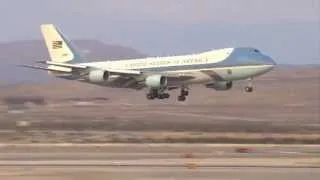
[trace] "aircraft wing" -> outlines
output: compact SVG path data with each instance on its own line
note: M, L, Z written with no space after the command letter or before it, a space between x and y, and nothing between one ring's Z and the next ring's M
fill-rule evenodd
M179 82L192 79L195 77L191 74L170 73L160 72L144 72L136 70L116 69L108 69L97 67L79 64L62 63L58 62L46 61L39 61L36 63L48 65L45 67L36 66L28 65L21 65L19 66L36 69L59 72L62 73L70 73L74 75L72 79L77 79L81 80L85 76L93 69L98 70L103 70L107 71L112 75L117 76L113 83L114 87L122 88L126 88L141 89L145 86L144 82L146 77L152 75L156 74L160 74L166 76L168 80L168 89L175 89L179 83Z
M136 76L146 76L156 74L160 74L157 72L158 73L146 71L131 70L123 69L112 69L97 67L90 66L78 64L61 63L57 62L47 61L39 61L38 63L66 68L69 68L74 71L87 71L91 69L98 69L107 71L111 73L112 74L116 75L131 76L129 77ZM192 79L193 78L192 74L188 74L184 73L183 74L179 73L159 73L171 79L182 80Z
M41 61L37 62L40 63L50 65L61 67L69 68L76 71L80 71L82 70L84 71L90 69L99 69L107 71L113 74L120 75L141 75L142 73L143 72L133 70L129 70L113 69L104 69L99 67L99 68L84 65L72 64L66 63L62 63L47 61Z

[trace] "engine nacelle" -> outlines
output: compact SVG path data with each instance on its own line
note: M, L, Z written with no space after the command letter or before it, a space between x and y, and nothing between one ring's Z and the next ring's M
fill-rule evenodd
M110 76L108 71L98 70L93 70L91 71L90 71L88 76L88 80L93 83L102 83L108 81L109 77Z
M153 88L157 89L164 88L167 86L167 77L160 75L150 75L152 76L148 76L145 81L146 86L150 87L148 88Z
M206 85L207 88L211 88L216 90L218 91L222 91L231 89L233 84L232 81L219 81L209 84Z

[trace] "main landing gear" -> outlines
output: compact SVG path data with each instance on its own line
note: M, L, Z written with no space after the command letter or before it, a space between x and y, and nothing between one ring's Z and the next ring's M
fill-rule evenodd
M171 96L167 93L163 93L163 91L159 91L158 89L150 89L149 93L147 93L147 99L152 100L156 98L161 99L167 99Z
M186 100L186 96L190 95L189 94L189 92L187 88L186 87L182 87L180 93L180 95L178 97L178 101L185 101Z
M155 98L160 99L167 99L171 96L167 93L164 93L164 89L150 89L148 93L146 95L147 99L152 100L157 99ZM190 95L189 94L188 88L186 87L181 87L180 94L177 99L179 101L184 101L186 100L186 96Z
M249 78L248 80L248 84L245 88L245 92L253 92L252 78Z

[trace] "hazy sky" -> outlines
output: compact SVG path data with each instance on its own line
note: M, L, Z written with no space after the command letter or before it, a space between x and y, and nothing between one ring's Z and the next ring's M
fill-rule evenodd
M119 18L127 19L128 17L141 19L139 18L154 19L164 21L169 21L177 23L194 23L216 21L239 22L245 21L248 22L258 22L262 21L266 22L285 21L289 20L314 21L319 20L319 8L317 4L317 0L235 0L161 0L136 0L132 1L128 0L119 0L115 3L111 1L100 0L92 1L93 3L90 1L85 1L73 0L68 3L66 10L70 8L76 12L83 13L90 13L111 16L115 15Z
M154 55L183 53L227 46L257 46L267 51L284 63L300 63L302 57L304 62L313 63L320 61L320 0L52 0L1 0L0 7L0 18L1 26L0 41L9 41L40 38L39 25L43 23L56 23L70 38L92 38L108 43L115 43L130 46L142 52ZM291 53L299 53L295 55Z

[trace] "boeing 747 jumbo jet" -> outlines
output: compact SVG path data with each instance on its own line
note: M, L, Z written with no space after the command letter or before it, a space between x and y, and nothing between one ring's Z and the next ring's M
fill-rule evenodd
M195 84L201 84L205 87L221 91L231 89L234 81L238 80L249 79L248 84L245 89L246 92L252 92L253 88L251 82L252 78L263 74L273 69L276 63L268 56L253 48L242 47L236 48L228 48L210 51L194 54L163 57L150 57L139 59L131 59L112 61L86 62L84 58L77 52L73 44L65 38L61 32L53 24L43 24L41 30L50 56L50 60L37 62L45 66L22 65L25 67L44 70L57 77L70 80L76 80L107 87L140 89L147 88L146 99L165 99L170 97L169 91L175 89L180 89L180 94L177 101L185 101L189 93L189 86Z

